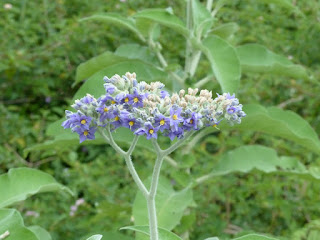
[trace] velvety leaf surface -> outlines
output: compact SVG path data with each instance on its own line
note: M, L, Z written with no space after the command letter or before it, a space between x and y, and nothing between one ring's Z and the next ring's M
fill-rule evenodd
M13 240L47 240L45 239L41 239L36 236L33 232L24 226L24 223L22 218L20 214L17 210L13 209L0 209L0 235L1 235L7 231L9 231L9 235L4 239Z
M49 233L43 228L39 226L35 225L36 226L31 226L27 228L32 231L38 238L40 240L52 240L52 239Z
M219 162L214 167L212 174L214 176L224 175L233 172L241 172L246 173L256 169L263 172L268 173L276 172L290 174L294 174L303 177L312 178L318 180L320 179L320 171L316 168L308 169L295 158L291 157L279 157L274 149L269 148L264 146L256 145L252 145L248 146L243 146L230 151L223 155Z
M129 18L124 17L119 14L115 13L106 13L102 14L98 14L85 18L84 18L79 21L86 21L90 20L101 21L109 24L110 23L120 27L126 28L131 31L140 36L141 34L136 27L135 24L134 20Z
M95 235L94 235L88 238L87 240L101 240L103 236L99 234Z
M244 110L247 115L244 119L243 117L243 122L239 125L232 127L243 130L257 131L269 134L287 139L295 142L299 144L316 153L320 153L320 142L318 137L316 133L307 121L294 112L273 107L266 108L260 105L254 104L248 104L244 106Z
M185 36L188 36L189 32L187 28L185 27L183 22L176 16L174 14L170 13L164 9L145 9L132 16L135 18L141 18L151 20L165 26L170 28L181 34Z
M29 196L39 193L44 192L50 192L63 190L68 192L72 194L71 190L64 186L56 182L56 180L50 175L41 171L35 169L25 168L16 168L8 170L9 172L0 176L0 208L5 207L17 202L25 200Z
M114 54L117 56L123 57L129 59L138 59L144 62L149 63L156 63L157 61L155 56L150 50L148 47L142 46L138 44L123 44L117 48Z
M201 49L207 57L211 64L211 67L217 80L219 82L223 92L227 92L234 93L236 92L239 86L241 73L240 64L238 57L236 54L235 50L231 45L221 38L217 36L210 36L203 41L203 46Z
M246 45L240 46L235 49L239 57L240 61L242 67L244 72L248 71L249 72L272 73L274 74L283 75L296 78L309 79L305 68L299 65L294 64L285 57L276 54L272 52L265 47L261 45L257 44L248 44Z

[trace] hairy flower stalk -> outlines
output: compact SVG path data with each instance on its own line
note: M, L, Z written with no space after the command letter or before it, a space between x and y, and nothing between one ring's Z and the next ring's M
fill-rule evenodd
M123 156L130 172L139 189L147 200L149 216L150 236L150 240L158 240L157 222L155 201L161 166L164 158L184 143L194 132L206 127L217 127L221 121L225 119L231 125L241 123L241 118L246 115L242 110L242 106L234 95L227 93L218 96L212 100L212 93L207 90L189 89L186 94L185 89L171 95L164 89L165 85L159 82L147 83L143 81L139 83L136 79L136 74L126 73L126 75L121 77L117 74L110 78L104 77L105 82L104 86L106 93L97 99L88 94L79 100L76 100L72 106L76 112L66 111L66 116L67 120L62 123L63 128L69 128L74 132L78 133L80 142L95 139L95 134L98 130L101 135L117 152ZM152 141L157 157L152 176L151 186L148 191L138 175L131 160L131 155L138 141L139 136L143 136ZM121 127L127 128L132 131L135 137L128 151L121 149L113 139L112 132ZM166 150L161 149L157 141L159 135L169 137L172 142L175 138L179 139Z

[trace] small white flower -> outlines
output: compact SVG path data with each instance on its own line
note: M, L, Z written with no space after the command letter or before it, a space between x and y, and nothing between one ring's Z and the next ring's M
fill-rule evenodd
M12 9L13 6L11 5L13 4L8 3L4 4L4 7L3 5L4 9L8 10Z

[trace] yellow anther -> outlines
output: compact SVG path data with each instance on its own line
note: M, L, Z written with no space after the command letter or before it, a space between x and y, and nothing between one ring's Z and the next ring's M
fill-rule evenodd
M165 120L161 119L163 120L160 120L160 124L161 126L165 124Z
M217 124L213 124L215 125L212 125L212 127L217 127Z
M172 116L173 120L177 120L178 118L178 116L176 115L174 115Z
M131 126L135 125L134 124L134 121L130 121L129 124Z
M124 102L128 102L129 100L128 96L127 98L125 98Z
M85 130L83 134L85 135L83 136L87 136L89 134L87 130Z
M119 116L117 116L113 119L116 121L118 121L120 119Z
M112 99L111 104L114 104L117 103L113 100Z
M106 106L104 109L104 112L108 112L109 110Z
M86 120L84 118L82 121L81 119L81 124L86 124Z
M152 130L151 128L149 131L150 134L153 134L154 132L153 128Z
M139 100L136 96L133 100L135 104L136 103L140 101Z
M189 122L191 125L193 123L193 119L192 118Z

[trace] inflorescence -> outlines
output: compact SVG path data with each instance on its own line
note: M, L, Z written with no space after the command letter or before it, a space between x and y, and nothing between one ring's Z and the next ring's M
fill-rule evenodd
M104 77L106 94L97 99L88 94L80 100L76 100L72 107L78 112L73 112L66 110L66 116L67 120L62 123L63 128L71 128L72 131L78 133L80 137L80 143L88 139L95 139L95 133L98 127L107 127L109 123L111 131L113 131L120 127L129 128L134 134L146 136L147 139L156 138L160 132L172 140L176 137L182 139L186 131L195 131L210 126L216 127L225 118L231 125L240 123L242 117L246 116L238 99L233 95L226 93L219 95L214 99L212 99L212 93L207 90L201 90L199 96L197 96L198 90L189 88L187 95L184 89L171 95L164 89L165 85L159 82L137 82L135 73L126 73L126 75L121 77L115 74L112 78Z

